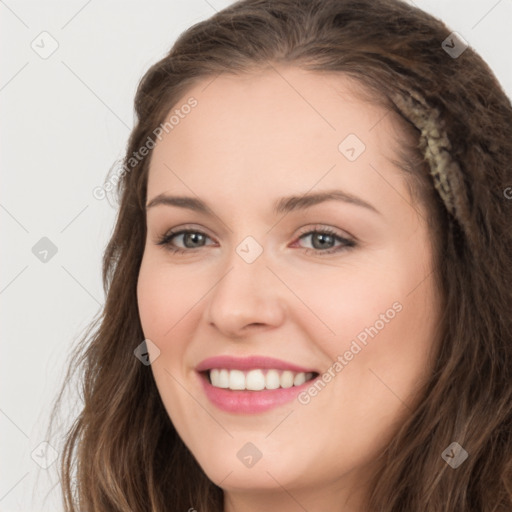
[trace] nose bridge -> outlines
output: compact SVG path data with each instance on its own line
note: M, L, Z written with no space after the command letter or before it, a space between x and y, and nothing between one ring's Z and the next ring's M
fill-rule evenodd
M267 267L269 261L267 253L259 242L253 237L249 237L243 239L233 250L230 256L226 258L226 271L214 287L210 295L207 314L209 323L215 325L218 329L235 334L246 326L252 324L276 326L283 320L284 308L282 293L278 281L273 274Z

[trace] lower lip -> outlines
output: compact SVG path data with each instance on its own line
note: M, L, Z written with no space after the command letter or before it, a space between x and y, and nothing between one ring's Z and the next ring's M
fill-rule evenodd
M224 411L232 413L253 414L264 412L290 402L297 398L299 393L310 386L315 379L310 380L299 386L293 386L289 388L280 388L273 390L250 391L246 390L236 391L212 386L208 379L205 375L199 374L200 378L207 397L215 406Z

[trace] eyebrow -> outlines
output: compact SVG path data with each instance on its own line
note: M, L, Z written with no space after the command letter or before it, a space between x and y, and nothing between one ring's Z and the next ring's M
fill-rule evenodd
M323 192L313 193L306 193L302 195L296 195L279 198L273 205L273 211L275 215L308 208L321 203L334 200L351 204L365 208L379 214L381 213L371 204L356 196L340 190L328 190ZM174 206L188 209L209 215L214 216L213 210L203 201L197 198L182 196L172 196L163 194L159 194L147 204L146 209L161 205Z

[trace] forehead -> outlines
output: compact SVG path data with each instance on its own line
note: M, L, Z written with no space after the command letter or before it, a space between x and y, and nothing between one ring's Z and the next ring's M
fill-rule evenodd
M374 102L364 101L357 92L357 83L340 73L321 74L292 67L280 67L254 73L208 77L195 84L173 107L165 119L174 116L172 127L157 143L152 155L148 184L148 198L168 190L214 194L233 200L232 194L244 190L280 189L288 191L305 191L320 183L326 187L337 186L341 182L356 192L377 186L375 168L389 167L399 133L396 121L388 111ZM197 102L194 108L183 108L191 98Z

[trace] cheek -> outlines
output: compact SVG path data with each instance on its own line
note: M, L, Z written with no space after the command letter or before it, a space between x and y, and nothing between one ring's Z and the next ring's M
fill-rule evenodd
M172 271L160 262L155 261L151 256L144 256L140 269L137 287L137 296L139 313L144 334L147 338L162 341L170 336L172 332L179 328L179 322L184 318L201 296L200 291L186 275L183 271Z
M183 390L179 383L184 381L185 371L185 356L189 338L186 328L194 323L194 310L192 306L201 296L193 286L187 286L182 272L171 271L150 255L145 254L141 264L137 286L137 295L139 314L145 338L156 344L160 351L159 357L150 365L158 390L168 414L183 438L187 439L186 417L193 422L201 420L201 412L190 408L190 398Z
M311 441L313 451L325 452L322 439L330 439L338 446L344 446L335 457L325 456L324 463L338 467L341 472L348 461L370 462L375 453L382 448L397 426L413 408L418 392L431 370L435 335L434 293L431 279L427 279L413 294L404 282L402 291L399 286L387 291L369 286L359 290L360 296L351 300L339 298L343 305L330 319L337 336L323 336L321 343L331 362L330 367L325 369L323 376L325 385L319 385L316 389L312 386L301 397L302 408L296 417L301 419L296 426L303 436L316 432ZM338 458L342 452L344 463Z
M384 418L412 406L412 398L430 372L435 348L439 298L427 262L390 253L390 257L375 259L373 265L341 268L334 273L317 274L314 280L298 280L294 289L298 295L305 298L310 310L301 322L302 327L321 348L330 361L330 375L326 375L332 392L322 393L322 398L316 399L318 406L328 408L331 400L345 404L339 411L351 410L360 419L372 415ZM340 412L340 422L345 412Z
M364 343L374 338L387 338L387 343L397 348L410 346L406 338L422 338L431 339L432 327L438 314L436 305L439 300L431 275L430 250L427 243L418 237L412 238L411 243L399 248L392 247L360 254L335 268L328 265L318 268L313 276L305 272L301 275L289 276L289 281L297 295L304 298L310 311L307 316L309 325L316 321L317 331L325 341L326 353L338 354L341 349L348 348L352 340L357 339ZM421 254L411 256L411 250L416 244L424 248Z
M347 265L336 268L326 267L315 273L314 278L301 276L287 276L286 282L309 308L304 312L304 306L292 298L290 303L297 303L296 312L302 310L301 314L296 314L296 320L313 340L322 344L325 353L333 358L349 349L352 341L357 338L362 345L370 339L376 330L380 333L388 329L389 325L396 323L405 302L405 294L402 290L407 289L407 285L396 269L365 265L351 266ZM395 279L389 279L389 275L394 275Z
M155 341L161 338L161 333L165 331L165 327L168 323L163 310L163 304L168 304L170 312L173 310L173 293L158 286L157 278L154 271L150 270L142 265L139 277L137 288L137 295L139 314L142 327L145 337Z

